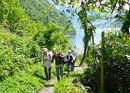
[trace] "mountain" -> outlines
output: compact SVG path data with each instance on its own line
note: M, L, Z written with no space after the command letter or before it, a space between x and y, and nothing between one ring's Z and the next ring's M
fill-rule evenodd
M29 16L30 16L31 19L37 22L38 21L44 22L42 23L45 25L50 22L54 23L65 28L68 28L66 32L64 33L69 34L76 34L76 30L74 29L73 25L69 20L69 19L66 15L64 11L60 11L58 10L46 0L19 0L20 3L23 9L25 9L26 14Z
M48 0L50 4L54 6L54 7L60 11L64 11L67 17L70 17L68 18L73 17L70 15L72 14L67 12L68 6L55 5L52 0ZM75 13L74 12L74 16L71 20L72 23L75 29L77 30L81 29L81 24L78 19L79 19L77 14ZM76 9L73 8L72 10L74 11Z

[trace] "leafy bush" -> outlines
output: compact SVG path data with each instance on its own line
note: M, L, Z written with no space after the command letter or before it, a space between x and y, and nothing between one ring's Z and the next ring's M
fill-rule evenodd
M38 44L40 47L46 47L50 50L55 47L57 49L61 52L63 50L67 50L67 47L65 46L68 46L68 38L64 36L63 32L63 28L60 26L55 25L57 24L49 23L45 29L44 31L39 31L34 35L33 40L35 40Z
M69 74L64 77L64 79L61 79L58 83L53 86L55 86L54 93L87 93L87 91L84 92L84 89L81 87L72 83L76 76L76 78L77 78L81 76L82 72L80 71L76 72L75 72L72 74L71 75Z
M126 40L126 35L125 35L120 32L118 32L118 36L116 36L116 35L112 33L108 33L107 37L104 39L108 42L105 43L105 55L106 63L104 63L105 79L105 89L109 92L128 92L130 89L126 86L130 84L129 81L130 81L128 75L128 70L130 66L128 65L130 65L130 61L127 57L127 55L130 55L130 45L129 40L130 39Z
M39 89L41 89L45 83L45 81L41 80L43 79L37 78L36 77L26 73L22 71L21 71L17 73L11 77L8 77L5 81L1 82L0 83L0 92L2 93L2 92L6 93L4 92L8 93L6 92L11 93L18 93L19 92L20 93L25 92L29 92L34 93L39 92Z
M110 32L106 34L105 39L105 54L104 71L104 85L105 91L112 93L115 92L128 92L130 90L128 86L130 81L128 71L129 73L130 65L130 59L128 57L130 54L130 43L129 36L125 36L127 35L120 33L122 32L116 32L116 34ZM87 57L87 62L88 62L91 69L87 69L86 72L85 76L87 76L87 79L85 80L90 80L92 87L93 91L97 91L97 93L100 89L100 86L97 85L100 85L100 77L101 71L100 73L101 65L100 67L101 60L100 62L101 54L101 45L98 45L96 46L90 50L90 57ZM92 84L92 82L95 82L95 84ZM83 78L85 78L84 76Z
M1 39L0 46L0 60L1 60L0 64L1 64L0 68L1 72L0 76L1 80L3 80L10 75L11 75L20 70L24 70L25 68L25 64L31 64L35 61L34 58L35 56L35 60L37 58L41 59L40 54L40 48L34 41L30 41L29 39L27 40L22 38L22 37L17 36L13 35L15 34L3 33L0 38Z
M32 64L31 67L28 63L26 66L26 67L25 71L33 76L35 76L44 80L45 80L46 76L45 75L43 63L35 63L37 64ZM54 62L51 70L52 75L51 73L51 76L53 78L54 78L56 74L55 64Z

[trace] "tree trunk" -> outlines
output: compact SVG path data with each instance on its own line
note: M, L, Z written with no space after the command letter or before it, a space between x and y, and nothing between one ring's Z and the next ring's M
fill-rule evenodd
M81 66L84 60L85 60L87 47L88 47L88 39L87 41L88 33L88 27L87 18L87 14L84 15L86 15L85 18L86 16L85 20L84 29L85 34L84 41L84 52L83 57L79 66Z
M85 60L87 47L88 46L88 42L87 40L84 48L84 52L83 57L79 66L81 66L82 65L84 60Z

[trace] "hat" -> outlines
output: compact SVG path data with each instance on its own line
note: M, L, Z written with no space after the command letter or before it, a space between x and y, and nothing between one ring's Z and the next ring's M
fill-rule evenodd
M54 49L53 47L52 51L56 51L55 47Z
M71 52L69 49L68 52Z
M47 48L43 48L43 52L47 52L49 50Z

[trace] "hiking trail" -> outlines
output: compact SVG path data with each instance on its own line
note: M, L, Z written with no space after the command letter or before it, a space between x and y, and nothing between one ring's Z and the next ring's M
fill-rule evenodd
M45 84L43 89L40 90L40 93L53 93L54 88L55 90L54 84L58 83L57 82L57 78L56 78L52 80L47 84ZM87 66L75 66L74 72L78 70L83 71L84 71L85 68L87 68Z

